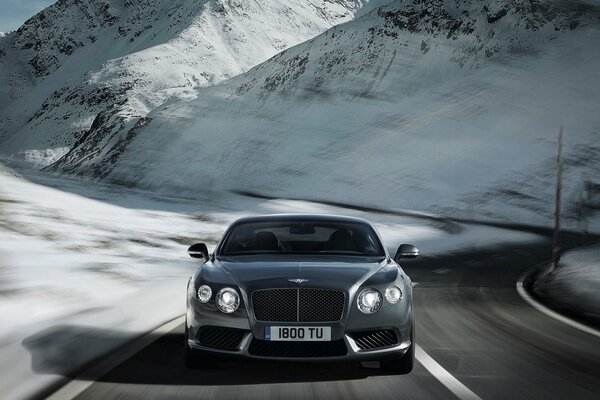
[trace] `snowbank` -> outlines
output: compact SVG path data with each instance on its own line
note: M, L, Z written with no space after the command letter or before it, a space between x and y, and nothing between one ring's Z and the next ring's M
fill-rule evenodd
M533 284L534 293L555 308L567 313L586 318L596 325L600 327L600 244L567 252L562 256L559 269L541 276Z
M185 254L185 245L196 240L213 241L212 236L219 233L221 225L208 221L199 225L186 216L150 210L127 209L37 185L2 171L0 178L0 353L3 369L0 374L0 382L5 398L25 398L103 352L182 313L186 281L196 266Z

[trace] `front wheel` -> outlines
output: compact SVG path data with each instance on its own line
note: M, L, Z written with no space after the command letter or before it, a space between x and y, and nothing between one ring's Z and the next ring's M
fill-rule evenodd
M413 369L415 356L415 335L414 320L413 322L410 338L411 338L411 344L406 352L403 356L398 359L381 361L381 368L387 371L392 372L396 374L406 374L410 373Z

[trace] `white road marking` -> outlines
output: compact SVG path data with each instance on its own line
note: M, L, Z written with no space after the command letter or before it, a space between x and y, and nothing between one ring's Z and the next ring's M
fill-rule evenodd
M480 400L482 399L478 396L453 376L439 364L427 353L418 345L415 344L416 358L427 370L431 374L458 398L462 400Z
M532 306L541 312L553 318L570 326L579 330L595 336L600 338L600 331L571 319L552 310L542 304L538 302L529 295L523 286L523 282L528 272L519 279L516 285L517 291L522 298Z
M60 400L73 399L82 393L99 379L128 359L155 341L162 336L168 333L184 322L184 316L181 316L157 328L139 339L133 341L122 349L104 358L85 372L86 379L75 379L70 381L47 398L49 400Z

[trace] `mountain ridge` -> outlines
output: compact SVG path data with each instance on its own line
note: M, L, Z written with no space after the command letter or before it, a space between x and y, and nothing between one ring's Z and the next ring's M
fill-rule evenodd
M119 119L119 129L135 124L135 120L172 97L186 96L190 88L215 84L240 73L265 60L283 49L314 36L335 24L352 18L353 14L369 3L365 0L299 1L272 0L266 3L252 0L158 0L61 0L37 15L0 42L0 50L12 52L11 56L0 57L0 71L7 70L7 82L0 81L0 120L0 139L7 154L30 161L41 167L54 161L63 154L96 122L103 118L100 114L111 114L110 119Z
M593 44L600 40L600 7L587 1L506 0L502 1L433 1L375 3L355 14L355 18L332 27L313 38L286 49L245 72L208 86L194 85L154 107L143 105L144 115L119 115L128 109L120 107L96 114L89 126L62 155L44 157L47 171L181 195L214 197L229 191L245 191L283 197L336 201L351 199L354 204L455 214L478 208L483 217L514 218L514 214L535 223L547 223L552 210L553 165L557 127L564 124L568 137L565 143L565 182L567 215L576 215L574 203L583 180L600 174L599 124L590 105L600 103L600 60ZM132 77L124 76L123 83L128 84Z
M599 102L592 88L600 84L600 60L594 55L592 43L599 39L598 8L585 3L556 3L519 0L502 2L399 2L381 7L282 52L245 73L211 88L198 88L196 96L166 104L152 111L143 125L135 128L112 150L104 144L102 134L90 136L52 166L50 170L172 193L213 196L229 190L242 190L284 197L310 197L328 201L350 198L357 203L451 213L473 208L473 204L486 204L484 213L494 212L502 218L520 208L531 220L546 221L551 212L553 176L545 171L555 156L554 139L559 126L564 123L570 133L566 147L569 214L583 175L594 176L600 167L595 157L583 158L582 151L600 154L595 143L600 127L588 105ZM95 152L101 156L85 158Z

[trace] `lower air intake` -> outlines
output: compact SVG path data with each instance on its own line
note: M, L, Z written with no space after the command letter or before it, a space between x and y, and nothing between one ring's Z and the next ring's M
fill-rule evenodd
M202 327L197 336L197 339L200 344L207 347L224 350L238 350L241 342L244 336L248 331L237 329L213 327Z
M392 330L375 330L371 331L352 332L350 335L356 343L360 350L371 350L389 347L398 344L398 339L396 333Z

